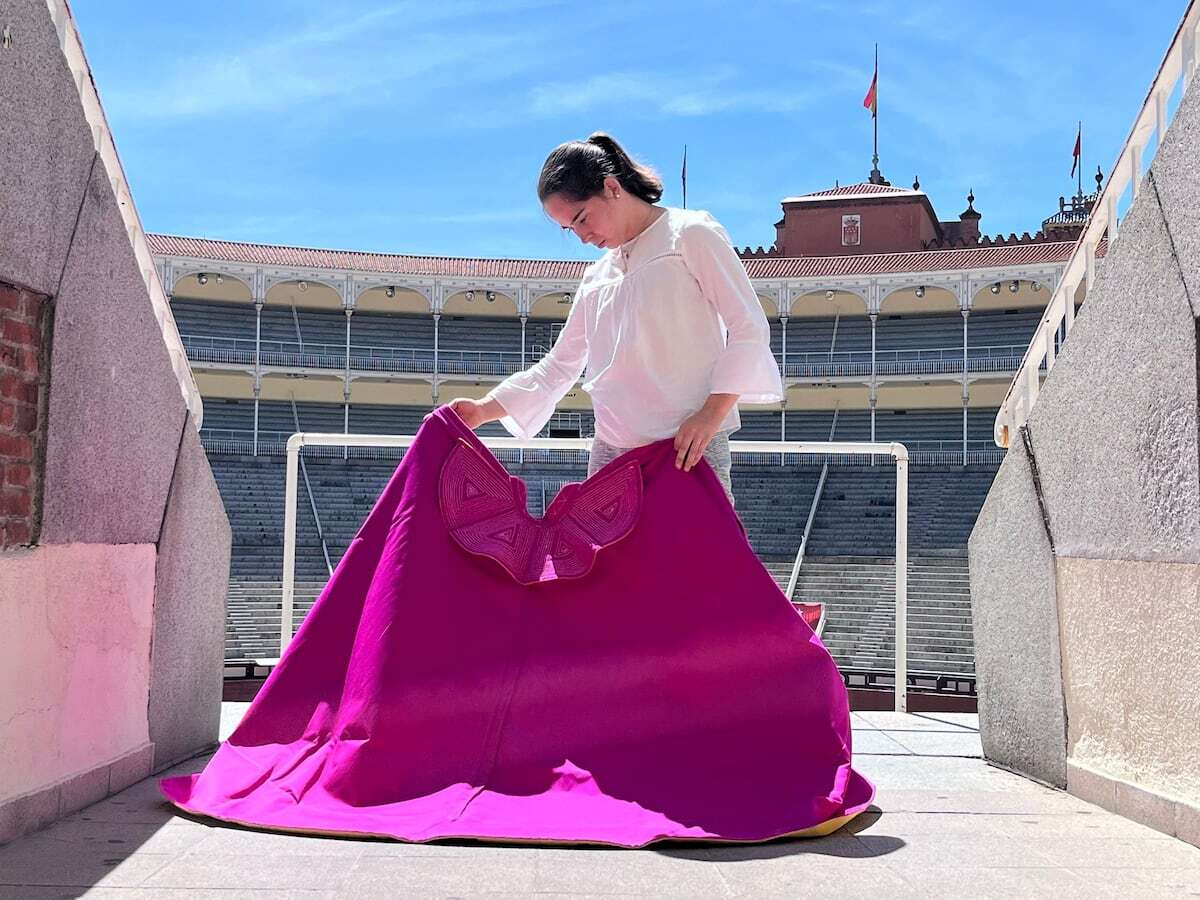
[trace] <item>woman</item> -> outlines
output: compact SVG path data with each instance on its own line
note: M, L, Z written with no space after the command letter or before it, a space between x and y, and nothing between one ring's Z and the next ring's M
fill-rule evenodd
M530 439L542 429L558 403L584 372L583 388L591 395L595 413L595 433L589 464L588 477L626 450L674 436L675 467L688 471L706 457L733 503L728 434L740 427L737 402L773 403L784 397L780 375L769 345L769 327L758 298L724 228L709 213L659 206L663 182L651 169L634 161L613 137L597 131L586 140L562 143L546 158L538 183L538 196L549 216L584 242L609 251L585 270L563 329L551 350L536 364L503 380L481 400L458 398L449 404L471 428L498 419L513 436Z

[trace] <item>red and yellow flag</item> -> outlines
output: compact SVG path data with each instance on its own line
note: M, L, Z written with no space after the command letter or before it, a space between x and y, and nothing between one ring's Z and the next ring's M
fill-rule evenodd
M876 66L873 78L868 91L863 101L863 106L871 111L873 118L877 115L877 91L878 69L878 64L876 61Z

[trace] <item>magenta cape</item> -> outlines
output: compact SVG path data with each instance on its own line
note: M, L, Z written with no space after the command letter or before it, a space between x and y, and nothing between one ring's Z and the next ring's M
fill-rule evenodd
M583 482L566 485L540 520L526 513L525 488L447 406L429 416L289 647L238 727L199 774L162 780L162 793L184 810L232 822L303 832L383 836L413 841L452 837L539 843L582 842L638 847L663 838L757 842L779 836L828 834L868 806L875 790L852 766L847 691L831 657L758 560L712 469L703 461L689 473L676 469L671 439L630 450Z

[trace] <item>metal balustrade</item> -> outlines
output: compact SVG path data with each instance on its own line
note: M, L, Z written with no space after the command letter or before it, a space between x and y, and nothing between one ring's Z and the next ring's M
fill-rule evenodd
M959 345L952 347L876 350L875 355L875 370L877 375L909 375L961 373L963 369L963 348ZM788 353L783 376L799 378L831 376L870 376L872 369L872 353L868 350L824 352L814 351ZM1015 371L1020 362L1024 348L1022 344L968 347L967 364L968 372L998 372ZM776 361L783 367L783 356L776 352Z
M345 344L303 343L264 339L259 342L259 357L263 365L290 368L323 368L344 370L346 366ZM433 348L390 347L350 344L351 370L425 374L434 372L434 355ZM437 353L438 374L483 374L508 375L527 367L519 352L439 349ZM190 360L201 362L228 363L253 366L255 361L255 340L190 334L181 337Z
M875 353L875 368L877 375L925 375L962 373L962 347L880 350ZM262 365L289 368L324 368L341 371L346 368L345 345L261 340L258 352ZM537 348L523 360L519 352L440 349L437 354L438 374L505 375L520 371L536 359L543 348ZM392 347L350 344L350 366L351 370L422 374L434 372L434 351L430 348ZM872 368L870 351L788 353L785 376L798 378L836 376L869 376ZM254 340L190 334L181 337L189 359L194 361L254 366L255 357ZM968 348L968 372L1015 372L1024 351L1023 345L999 345ZM782 355L776 354L777 363L783 365Z

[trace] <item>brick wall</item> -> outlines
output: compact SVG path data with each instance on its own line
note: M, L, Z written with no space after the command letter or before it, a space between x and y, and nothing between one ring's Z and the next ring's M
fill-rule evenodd
M0 282L0 549L30 544L36 539L40 523L42 465L45 429L44 398L41 386L48 364L45 349L50 344L46 338L49 307L45 296Z

